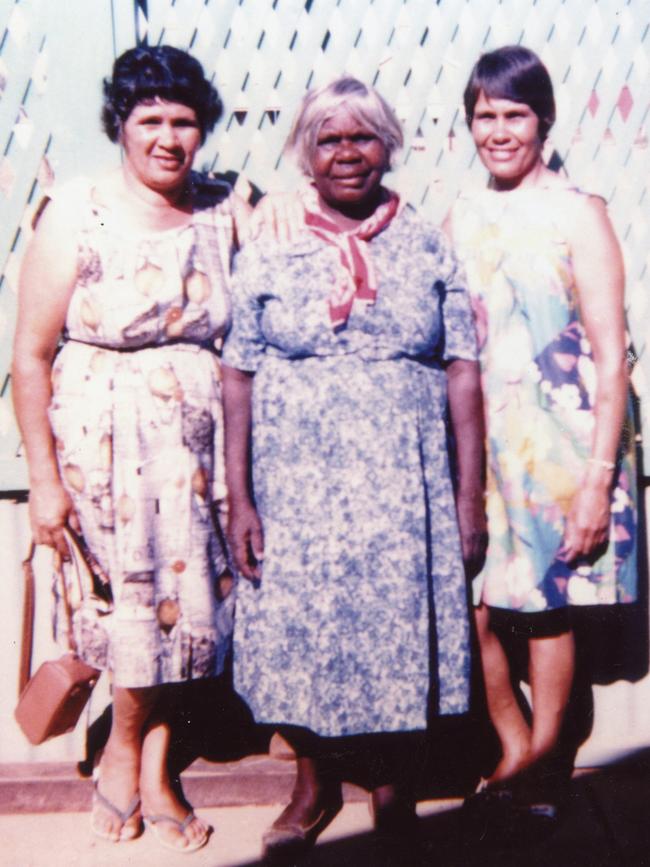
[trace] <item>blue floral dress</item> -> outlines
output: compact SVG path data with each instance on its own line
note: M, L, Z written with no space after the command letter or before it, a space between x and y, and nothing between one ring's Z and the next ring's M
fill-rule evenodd
M488 439L488 518L489 544L486 565L474 584L475 602L528 613L571 605L628 602L636 599L636 567L635 473L632 457L633 442L628 430L621 444L611 501L610 545L599 559L570 566L557 554L563 539L566 516L581 481L593 439L596 374L591 348L580 318L578 294L567 240L569 227L583 203L584 193L559 184L548 188L521 189L506 193L489 190L459 199L452 213L453 242L466 267L469 288L477 317Z
M378 298L373 306L354 306L345 329L333 331L326 300L338 272L338 251L307 231L291 244L252 244L237 258L233 294L233 325L224 349L224 364L255 373L253 392L253 494L264 526L265 554L260 584L239 580L235 640L235 684L259 721L299 725L325 736L424 729L428 713L455 714L467 710L469 658L467 598L447 450L445 359L475 359L475 333L463 276L441 234L407 208L370 242L374 268L379 276Z

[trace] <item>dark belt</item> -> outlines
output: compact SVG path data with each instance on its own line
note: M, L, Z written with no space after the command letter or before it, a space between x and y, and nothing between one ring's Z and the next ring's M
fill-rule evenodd
M123 353L131 353L147 349L163 348L182 345L188 346L193 346L210 351L216 354L216 350L214 346L211 342L188 341L180 338L168 340L162 343L152 343L142 344L135 346L108 346L87 341L76 338L64 337L62 341L63 345L72 342L94 347L100 350Z

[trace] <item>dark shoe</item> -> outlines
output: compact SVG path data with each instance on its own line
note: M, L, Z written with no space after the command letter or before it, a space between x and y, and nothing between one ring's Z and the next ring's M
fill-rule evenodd
M268 830L263 834L263 859L273 862L292 860L303 856L313 847L319 835L332 821L342 808L342 798L338 798L325 805L320 811L315 820L310 823L303 823L296 821L288 821L283 818L291 804L283 812Z
M513 818L513 839L523 842L530 843L548 838L554 833L558 826L560 819L560 811L557 804L549 802L539 803L515 803L512 808Z
M463 806L463 816L464 836L468 842L494 845L528 843L546 838L554 832L558 824L560 811L557 803L550 802L530 802L504 786L482 790L465 799Z
M512 791L504 786L500 786L496 788L483 788L465 799L462 809L463 836L467 844L491 844L498 843L511 838L514 828L514 800Z

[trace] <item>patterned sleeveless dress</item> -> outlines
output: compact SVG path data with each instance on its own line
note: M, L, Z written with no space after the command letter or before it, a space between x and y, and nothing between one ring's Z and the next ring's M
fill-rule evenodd
M62 477L81 522L84 540L109 582L86 588L73 622L83 658L98 667L110 669L117 687L144 687L213 675L221 672L232 633L232 585L212 506L225 495L222 453L222 416L219 360L215 350L230 323L228 280L234 244L234 225L228 190L222 185L194 186L194 212L188 226L135 236L121 228L118 216L99 203L92 182L73 183L61 194L71 196L83 219L78 239L78 274L66 317L63 346L55 360L52 373L53 394L49 412Z
M582 323L567 236L583 193L567 186L521 189L506 193L487 190L471 197L460 197L452 211L453 244L464 263L478 327L487 426L489 547L485 567L474 583L474 600L494 607L534 613L570 605L591 605L633 601L636 596L636 565L635 472L632 458L633 444L629 426L622 437L612 493L609 544L600 558L570 566L558 556L570 503L580 485L593 436L596 375L591 349Z

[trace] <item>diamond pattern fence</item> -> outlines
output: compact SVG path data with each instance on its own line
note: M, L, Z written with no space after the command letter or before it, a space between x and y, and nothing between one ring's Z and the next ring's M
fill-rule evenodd
M306 0L66 0L65 6L48 0L0 0L0 473L0 489L16 491L25 487L25 470L11 409L8 367L15 310L17 272L34 206L53 181L100 170L120 159L116 149L101 135L98 122L102 77L108 73L114 56L137 41L168 43L193 51L217 84L227 109L223 120L198 157L204 169L238 172L263 191L291 188L297 172L281 153L294 111L303 92L345 71L377 86L404 122L406 142L399 167L390 182L433 220L442 219L462 184L486 182L463 121L462 91L472 63L481 52L508 43L523 43L538 52L549 68L556 88L558 119L548 143L548 156L579 185L606 197L626 257L629 324L638 360L634 377L641 398L646 430L650 430L650 304L647 297L650 266L650 167L647 132L650 126L650 0L480 0Z

